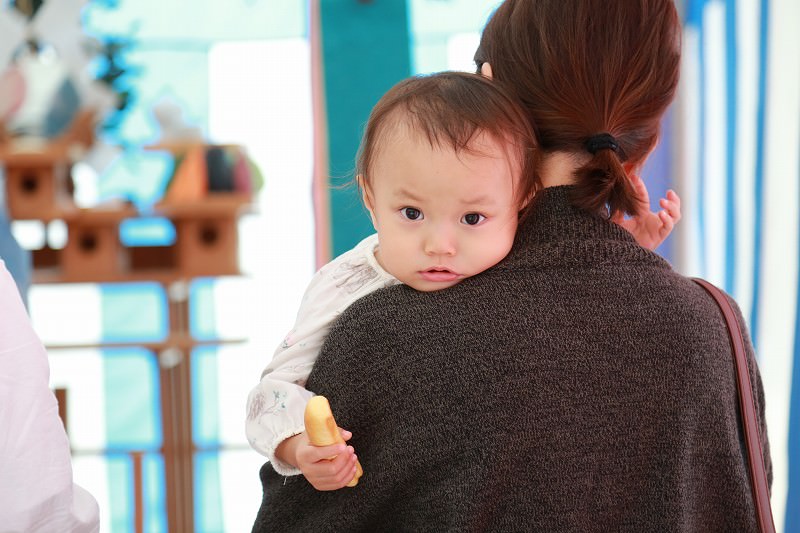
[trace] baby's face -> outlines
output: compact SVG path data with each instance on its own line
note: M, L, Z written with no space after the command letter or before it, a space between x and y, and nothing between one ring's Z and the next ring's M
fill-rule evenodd
M493 266L506 256L511 248L517 226L519 212L513 189L519 176L519 165L508 157L513 151L486 135L477 136L471 147L474 151L457 153L448 147L432 147L426 139L412 133L398 133L386 141L377 155L365 196L379 239L377 258L383 268L402 282L419 291L434 291L450 287Z

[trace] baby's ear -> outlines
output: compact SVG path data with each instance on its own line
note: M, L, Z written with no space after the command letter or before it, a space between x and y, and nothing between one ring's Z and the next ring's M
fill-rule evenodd
M371 195L369 191L365 180L363 174L358 174L356 177L356 182L359 190L361 194L362 200L367 209L372 210L372 204L373 204Z
M376 221L374 211L374 200L371 192L367 183L362 174L358 174L356 177L357 183L362 195L362 200L369 213L372 220L373 225L377 229L376 225Z
M486 62L484 62L483 64L482 62L480 69L480 73L484 76L490 79L494 78L493 77L493 72L490 63Z

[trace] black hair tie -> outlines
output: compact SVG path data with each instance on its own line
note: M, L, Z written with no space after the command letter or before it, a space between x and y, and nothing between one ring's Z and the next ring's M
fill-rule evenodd
M587 151L594 155L600 150L609 149L615 152L618 152L619 146L615 138L610 133L602 133L593 136L588 139L585 146Z

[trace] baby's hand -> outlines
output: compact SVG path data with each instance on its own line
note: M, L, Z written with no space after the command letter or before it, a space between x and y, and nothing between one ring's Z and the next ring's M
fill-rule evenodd
M348 485L356 474L356 464L357 458L354 452L354 448L341 443L328 446L315 446L310 443L307 434L304 432L294 437L298 438L295 450L295 464L315 489L322 491L327 491L340 489ZM346 441L352 437L351 433L340 428L342 438Z
M639 176L629 176L641 200L640 215L626 219L621 212L611 219L630 232L640 245L654 251L670 234L674 226L681 219L681 199L673 190L668 190L665 198L660 199L659 204L662 209L656 213L650 211L649 202L649 195L643 182Z

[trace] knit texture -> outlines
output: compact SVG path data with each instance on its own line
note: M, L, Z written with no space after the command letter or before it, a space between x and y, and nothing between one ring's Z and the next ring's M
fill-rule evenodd
M267 464L261 469L264 497L253 532L499 531L596 532L620 531L745 532L757 530L738 411L734 367L725 323L714 301L697 285L677 273L660 257L640 247L624 229L569 205L570 187L555 187L541 192L528 219L521 225L513 251L501 264L452 288L434 293L419 293L403 285L384 289L355 302L334 325L307 384L309 389L328 397L338 423L354 433L352 441L365 472L357 487L318 493L301 475L283 479ZM763 412L763 389L749 341L746 337L753 386L763 434L765 463L772 478Z

